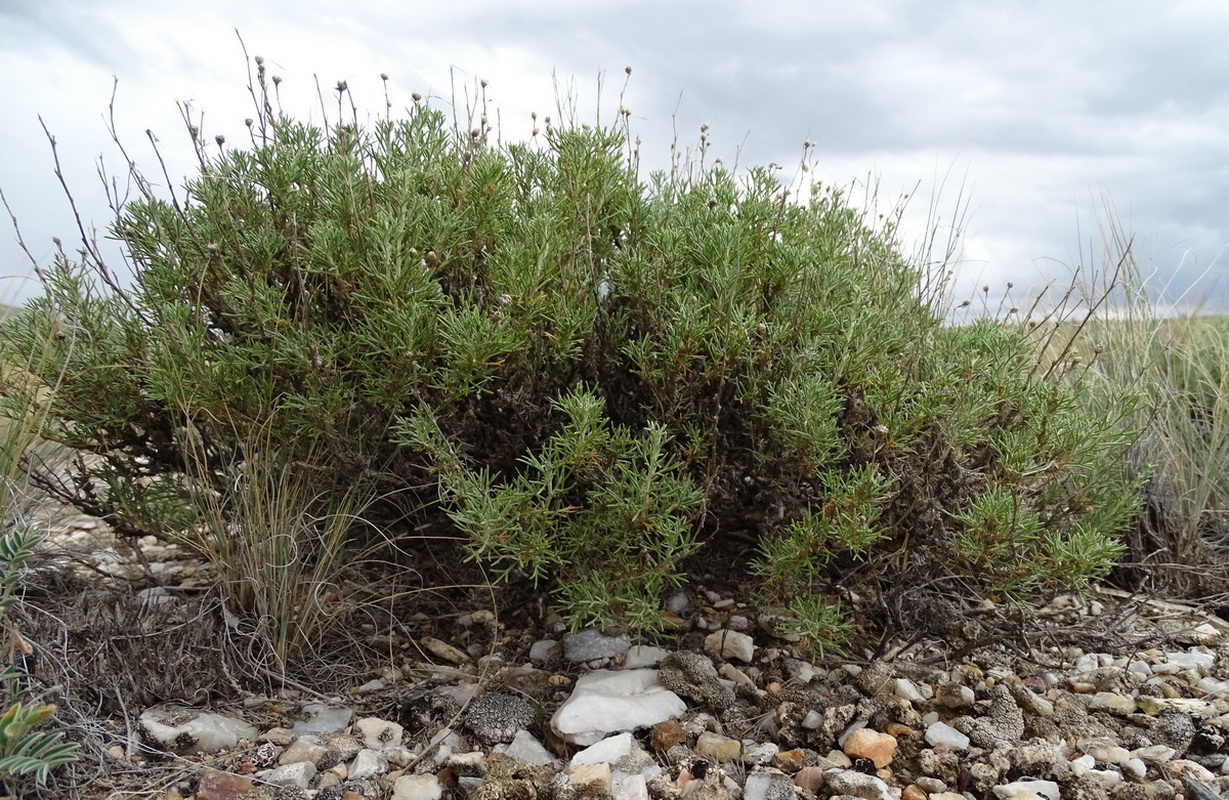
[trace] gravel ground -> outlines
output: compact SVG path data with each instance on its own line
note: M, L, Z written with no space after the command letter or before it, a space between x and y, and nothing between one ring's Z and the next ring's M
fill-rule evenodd
M318 684L306 668L284 681L243 679L242 635L220 610L205 566L169 546L143 542L145 566L88 517L58 517L53 545L73 558L32 577L20 623L39 656L32 676L56 688L59 713L83 745L83 762L58 775L46 797L256 798L313 797L328 800L576 800L580 798L762 800L858 797L874 800L1214 798L1229 793L1229 624L1193 605L1133 597L1106 588L1089 597L1061 596L1030 612L987 601L969 611L959 639L924 638L811 662L797 644L775 635L772 616L743 601L731 587L697 587L669 599L677 627L651 648L593 631L568 636L560 620L525 603L512 607L475 601L444 613L429 605L355 623L341 647L320 647ZM148 588L151 572L165 588Z

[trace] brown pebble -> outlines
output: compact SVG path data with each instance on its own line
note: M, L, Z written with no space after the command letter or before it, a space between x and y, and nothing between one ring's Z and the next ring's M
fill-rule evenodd
M915 784L910 784L902 790L901 800L927 800L927 793Z
M885 727L885 732L890 735L898 739L902 737L906 737L914 733L914 730L908 726L900 723L892 722Z
M670 719L651 726L650 739L650 744L653 749L664 752L675 746L683 743L687 739L687 735L681 724L676 720Z
M825 781L823 769L816 766L809 766L801 769L794 777L794 784L799 788L815 793L823 786Z
M423 636L420 643L431 653L441 659L456 664L465 664L471 660L469 656L455 647L441 640L428 636Z
M249 779L233 775L210 768L203 770L200 776L195 796L199 800L231 800L256 788L255 784Z
M772 766L786 773L795 773L804 768L805 756L803 751L796 749L778 752L772 759Z

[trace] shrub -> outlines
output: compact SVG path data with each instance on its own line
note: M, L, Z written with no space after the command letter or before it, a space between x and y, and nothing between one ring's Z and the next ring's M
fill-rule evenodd
M830 644L848 629L830 603L812 597L824 581L960 579L987 591L1025 592L1049 585L1078 585L1108 568L1135 502L1109 467L1130 438L1115 418L1081 412L1079 370L1042 370L1023 335L990 321L950 328L919 290L919 269L900 255L892 223L872 225L835 189L817 186L796 195L767 167L735 175L719 165L680 165L642 181L622 126L550 126L522 144L493 145L484 121L473 130L449 128L442 113L416 100L405 118L316 127L258 108L250 147L209 150L193 128L201 169L180 200L147 195L125 205L110 230L131 258L135 283L121 289L88 242L80 262L62 256L45 272L46 294L6 330L16 347L55 342L47 373L66 377L48 406L55 440L99 458L65 498L110 519L121 531L174 535L201 549L201 496L221 497L255 460L248 443L268 441L280 464L300 464L306 519L329 517L319 504L337 490L357 492L365 521L382 530L411 515L455 527L467 538L466 553L505 578L527 578L550 589L574 625L627 623L646 631L662 625L661 594L684 579L684 560L699 548L756 581L764 601L789 606L796 629ZM254 611L241 594L231 594L236 610Z

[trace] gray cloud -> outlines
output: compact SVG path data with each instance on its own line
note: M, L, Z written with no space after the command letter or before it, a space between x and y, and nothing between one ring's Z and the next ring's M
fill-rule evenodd
M1218 279L1229 267L1221 252L1229 237L1229 88L1222 76L1229 73L1229 7L1216 0L1161 5L1141 0L1037 0L853 3L806 0L575 3L570 1L409 4L391 1L345 6L318 0L253 4L230 0L173 8L154 0L117 0L104 10L79 0L10 0L0 12L0 64L20 70L30 95L12 103L2 145L20 158L0 165L0 183L10 195L31 193L21 216L43 235L54 203L29 167L46 152L31 121L36 111L92 123L64 138L88 158L108 148L97 124L110 74L119 75L125 108L132 116L156 111L158 131L174 131L173 102L192 98L220 126L236 126L246 112L245 76L234 28L286 78L287 91L299 91L296 111L314 114L314 74L327 87L345 77L376 112L383 103L377 73L388 71L399 103L413 90L449 100L454 82L484 78L507 123L522 122L530 109L552 113L551 73L578 94L578 108L590 113L598 72L605 73L604 107L612 112L625 64L634 68L626 99L647 155L663 166L676 128L682 145L694 144L700 124L709 124L715 154L743 163L796 163L804 138L816 142L817 174L830 183L877 177L888 190L928 187L946 173L965 176L972 191L965 237L965 287L987 280L1025 285L1062 276L1062 263L1085 258L1103 194L1130 216L1143 252L1155 258L1159 280L1186 287L1205 268ZM905 238L916 241L927 210L914 201ZM1229 274L1209 289L1229 298Z

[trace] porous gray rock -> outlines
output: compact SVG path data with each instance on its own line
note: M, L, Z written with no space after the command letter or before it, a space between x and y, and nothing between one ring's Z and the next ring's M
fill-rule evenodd
M1059 745L1045 741L1032 741L1011 748L1006 752L1011 771L1016 774L1033 776L1039 778L1062 778L1070 772L1070 767Z
M974 745L991 750L1016 744L1023 735L1025 727L1023 713L1006 686L999 683L991 692L992 701L986 714L980 718L964 717L957 718L952 725L968 736Z
M734 705L736 698L732 690L721 684L716 668L708 658L698 653L683 651L672 653L663 659L658 670L658 679L661 685L680 696L690 698L705 705L713 712L719 714Z
M466 711L464 718L464 726L485 743L490 744L511 742L518 732L532 723L534 718L534 711L528 702L521 697L500 692L487 692L474 699Z
M1166 709L1156 716L1150 727L1148 734L1153 744L1164 745L1174 749L1178 757L1182 756L1190 745L1196 732L1196 727L1189 714L1173 709Z

